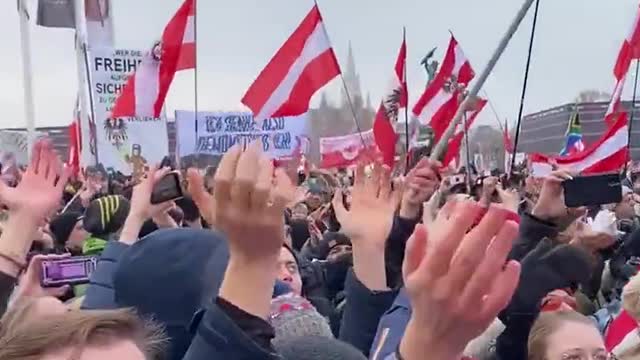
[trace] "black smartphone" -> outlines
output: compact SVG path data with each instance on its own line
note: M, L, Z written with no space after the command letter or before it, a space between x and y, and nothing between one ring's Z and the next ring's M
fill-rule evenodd
M571 180L567 180L562 183L564 190L565 206L572 208L583 206L592 206L606 204L617 203L622 200L622 188L621 179L619 174L606 174L602 175L576 177Z
M150 200L151 204L157 204L172 200L178 199L183 197L183 194L180 181L180 175L176 172L170 172L163 177L155 186L151 195L151 199Z
M88 283L91 275L97 266L98 257L92 257L82 256L63 259L47 261L42 262L41 285L44 287L59 287L65 285L76 285Z

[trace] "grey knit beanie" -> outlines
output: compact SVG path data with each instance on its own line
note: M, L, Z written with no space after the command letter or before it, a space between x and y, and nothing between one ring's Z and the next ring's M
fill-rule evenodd
M300 296L292 294L287 294L272 299L270 311L269 321L275 330L275 337L272 343L277 347L279 343L288 341L294 338L308 336L317 336L333 338L332 332L327 319L322 316L307 300Z

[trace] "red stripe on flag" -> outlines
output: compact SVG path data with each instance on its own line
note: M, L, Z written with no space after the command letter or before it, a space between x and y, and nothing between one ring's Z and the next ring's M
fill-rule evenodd
M292 89L289 98L271 117L286 116L292 114L302 114L308 111L309 102L311 98L317 90L325 85L335 77L340 74L339 66L332 48L331 47L313 60L305 67Z
M194 0L185 0L185 1L167 25L164 30L162 37L162 58L159 69L159 83L158 96L154 105L154 117L159 117L167 94L171 83L177 70L181 52L183 45L183 40L185 31L189 17L189 13L193 10L193 6Z
M395 160L395 148L398 137L393 126L387 116L384 104L381 104L377 113L374 123L373 129L375 141L378 148L382 154L384 163L392 168Z
M459 74L458 78L458 82L466 85L467 84L475 77L475 73L469 61L465 61L465 62L461 68Z
M317 6L314 6L305 18L282 46L250 87L242 99L243 104L250 104L254 107L248 106L253 110L254 114L258 114L261 109L288 73L293 64L300 56L308 39L322 19L321 15Z
M111 116L115 118L123 116L135 116L136 112L136 100L135 94L136 82L136 73L134 72L129 76L125 85L121 90L117 97L116 102L112 110L112 115Z
M180 57L178 61L177 67L177 71L188 69L192 69L196 67L196 43L184 43L182 46Z

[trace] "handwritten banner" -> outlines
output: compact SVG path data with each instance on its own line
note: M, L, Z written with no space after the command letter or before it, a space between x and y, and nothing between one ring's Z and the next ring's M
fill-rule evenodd
M180 157L196 154L220 155L225 153L234 145L238 143L245 145L260 138L263 143L263 150L273 158L286 158L298 151L304 152L304 144L306 143L308 118L304 115L293 117L286 117L267 119L260 121L256 121L251 113L239 112L198 112L197 117L193 111L176 111L176 123L178 143L177 152Z
M148 166L159 163L169 152L166 118L137 117L127 118L111 118L111 110L129 75L133 74L143 58L143 53L137 50L117 49L102 47L91 48L90 57L90 65L95 117L95 128L98 157L99 162L106 168L112 168L127 174L140 175ZM82 138L88 139L89 124L83 123L81 127L83 131ZM83 165L90 165L86 162L87 157L82 155ZM88 150L89 146L83 146L83 154Z

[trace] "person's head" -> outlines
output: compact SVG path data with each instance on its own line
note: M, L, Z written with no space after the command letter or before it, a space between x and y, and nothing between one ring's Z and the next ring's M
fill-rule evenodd
M304 203L298 203L292 208L292 212L291 216L292 220L301 219L306 219L309 215L309 210L306 204Z
M81 310L40 317L39 321L17 321L3 322L0 331L0 359L46 360L100 360L121 359L140 360L151 359L162 353L164 338L158 327L150 323L144 322L128 310L98 311L87 311Z
M333 261L347 254L352 254L352 247L350 239L345 235L338 232L332 233L327 233L323 240L328 242L328 246L329 250L327 255L326 260Z
M302 291L302 281L298 261L292 250L286 246L282 246L281 249L277 265L278 271L278 279L290 286L294 294L301 295Z
M635 203L633 193L628 187L624 187L622 201L615 206L614 211L617 219L620 220L629 219L633 219L635 215L634 207Z
M119 233L129 213L130 203L126 198L120 195L108 195L96 199L91 202L87 208L84 215L83 222L84 229L94 237L104 239L108 239L113 234Z
M202 228L201 219L201 215L199 210L197 206L193 200L190 196L184 196L184 197L175 201L176 205L181 209L184 215L184 221L188 227Z
M608 360L608 354L604 345L604 340L592 320L574 311L543 312L535 322L530 332L528 342L528 360L535 360L587 359Z
M114 302L120 308L135 308L140 316L152 318L163 325L170 342L166 359L182 359L193 339L192 322L196 313L207 306L217 295L228 261L227 241L218 233L208 230L184 228L160 229L141 239L131 246L122 256L113 276Z
M89 233L84 229L82 219L82 214L77 212L65 212L65 213L58 215L51 220L49 224L49 229L53 236L57 248L69 250L73 254L81 254L83 244L89 235Z

